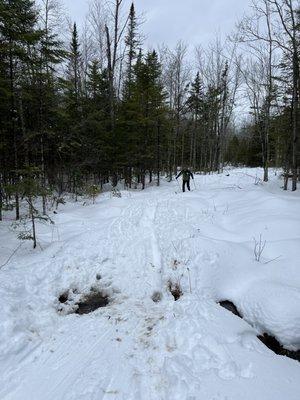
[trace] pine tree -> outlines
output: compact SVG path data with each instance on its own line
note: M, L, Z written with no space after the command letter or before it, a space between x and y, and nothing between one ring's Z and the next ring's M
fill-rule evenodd
M87 97L84 102L84 119L81 124L80 133L85 139L85 149L79 157L84 157L87 161L81 160L86 168L92 170L103 178L104 176L107 177L110 166L108 160L111 160L113 149L110 134L110 109L109 84L107 70L100 70L98 61L94 60L89 66L87 76Z
M17 172L28 155L20 152L24 149L25 140L24 136L22 108L20 107L21 101L22 86L20 84L26 66L31 61L31 48L41 39L41 31L36 28L38 15L34 7L34 2L30 0L0 0L0 37L2 81L1 82L1 94L7 99L8 111L1 120L1 130L5 137L6 149L13 153L13 162L10 162L9 157L4 155L5 163L7 170L2 172L11 181L17 186L19 177ZM17 190L15 195L16 211L16 219L19 219L19 195Z
M67 70L65 79L62 80L63 94L59 111L60 115L60 124L59 129L60 133L59 150L59 155L63 162L61 176L66 175L68 183L69 190L77 194L74 196L77 198L78 191L81 186L82 176L83 172L81 163L84 146L84 137L82 133L81 125L83 120L83 100L81 84L81 72L82 62L77 27L76 23L74 23L71 36L67 58Z
M54 3L50 1L45 4L45 16L42 27L42 34L38 45L34 47L31 65L32 76L28 82L25 95L30 101L24 102L23 109L29 115L35 116L31 119L36 121L35 125L27 127L31 130L32 141L36 143L35 147L36 157L35 163L39 167L41 184L46 194L48 185L54 181L53 176L55 174L56 166L55 158L57 157L57 153L53 144L56 138L55 128L58 117L57 113L58 93L60 89L56 75L56 67L65 59L66 53L63 49L62 44L52 27L49 10ZM43 214L46 215L46 199L44 195L42 199L43 210ZM27 118L28 123L31 118Z
M193 123L192 124L191 142L190 149L190 164L195 170L197 163L197 156L199 151L200 165L201 165L202 154L202 150L200 147L201 140L200 135L201 134L199 130L200 120L203 115L203 95L204 97L199 71L198 71L194 80L191 84L191 87L189 91L189 96L186 105L191 115Z
M140 42L138 38L137 29L138 24L135 10L134 3L132 3L130 9L129 17L128 28L127 34L125 38L125 44L127 48L127 66L125 82L124 89L124 97L130 97L131 93L133 77L133 68L134 62L137 56L137 49L140 44Z
M145 58L140 50L134 69L134 73L131 98L127 100L126 107L128 116L127 121L130 139L132 156L136 161L135 165L138 168L141 179L142 186L145 187L145 174L148 170L151 176L153 169L159 174L159 169L162 140L160 130L164 118L165 112L164 103L165 97L161 80L161 66L158 60L157 52L153 51L147 53Z
M69 113L71 118L78 118L81 112L81 103L80 105L81 97L81 78L80 74L81 64L81 59L80 46L78 36L77 27L76 23L74 23L72 32L72 36L70 44L69 56L68 57L69 61L68 68L68 78L67 82L68 92L67 98Z

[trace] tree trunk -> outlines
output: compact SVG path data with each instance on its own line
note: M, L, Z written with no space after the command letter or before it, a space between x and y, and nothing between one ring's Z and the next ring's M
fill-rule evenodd
M297 183L298 153L298 132L299 126L298 128L299 102L299 62L297 53L294 52L293 63L293 121L293 126L292 149L292 191L296 191L297 187Z
M32 226L33 244L33 248L35 249L37 245L36 236L35 218L34 213L34 208L32 203L32 199L30 196L28 200L29 206L29 211L31 219Z
M161 185L160 184L160 122L158 119L157 124L157 186Z

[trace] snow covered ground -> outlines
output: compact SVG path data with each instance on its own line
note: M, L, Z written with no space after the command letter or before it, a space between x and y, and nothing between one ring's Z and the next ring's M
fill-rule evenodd
M25 243L0 271L0 399L5 400L233 400L298 400L300 391L300 363L286 357L276 355L257 339L257 333L266 332L273 335L289 349L300 349L300 193L282 192L280 179L273 172L269 183L255 185L256 179L263 172L255 169L235 169L220 175L196 176L196 189L189 193L180 193L176 182L163 182L160 188L153 187L142 191L123 191L121 198L111 197L108 192L99 196L95 204L67 203L53 217L55 226L38 226L38 236L41 246L32 251L30 243ZM77 293L88 293L91 287L99 288L111 297L110 305L85 315L59 313L59 295L70 289ZM18 245L15 235L9 228L11 221L7 220L0 224L0 264L4 263ZM239 318L217 304L221 300L233 301L245 320ZM261 236L266 245L259 262L254 257L254 238ZM176 302L168 289L169 280L180 285L184 294ZM161 292L162 300L156 303L151 299L154 292Z

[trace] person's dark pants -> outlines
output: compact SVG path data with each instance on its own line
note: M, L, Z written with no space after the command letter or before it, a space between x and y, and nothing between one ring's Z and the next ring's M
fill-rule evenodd
M190 180L185 181L184 179L182 182L182 191L185 192L185 186L187 186L187 188L190 192Z

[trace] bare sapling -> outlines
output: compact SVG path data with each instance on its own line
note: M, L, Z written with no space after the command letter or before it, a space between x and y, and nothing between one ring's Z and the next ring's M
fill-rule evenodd
M260 262L262 254L265 248L266 242L267 241L262 239L262 233L261 235L260 233L258 241L255 237L253 238L254 242L254 252L255 260L258 262Z

